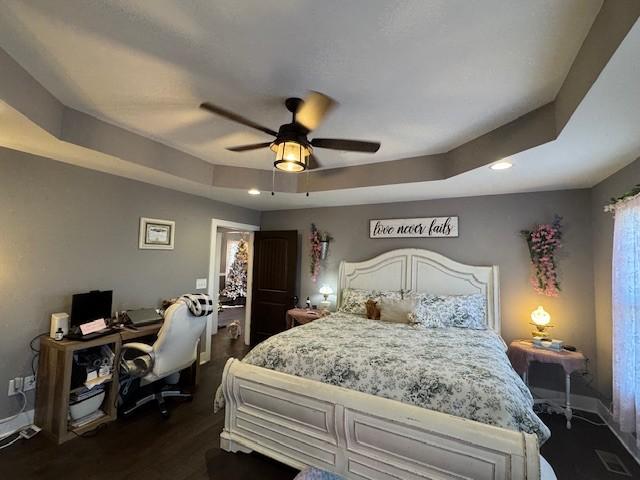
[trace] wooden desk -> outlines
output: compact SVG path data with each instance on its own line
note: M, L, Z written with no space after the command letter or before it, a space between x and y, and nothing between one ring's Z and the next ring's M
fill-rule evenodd
M153 324L139 327L135 329L127 327L123 328L120 334L122 341L126 342L147 336L156 335L159 331L162 326L162 323Z
M48 337L41 337L37 381L35 413L34 423L41 428L43 432L60 444L94 429L100 425L117 419L117 403L119 384L119 361L122 344L141 338L157 334L163 323L158 323L136 328L123 328L120 332L87 341L68 340L56 341ZM68 418L69 398L71 391L71 377L74 352L108 344L115 354L112 378L107 386L105 399L102 406L105 416L78 428L70 428ZM199 362L199 356L187 376L192 387L196 387Z

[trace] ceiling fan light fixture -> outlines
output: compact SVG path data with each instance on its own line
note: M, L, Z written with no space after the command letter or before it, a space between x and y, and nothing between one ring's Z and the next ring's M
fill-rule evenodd
M275 168L282 171L292 173L298 173L307 169L310 155L311 155L311 148L295 141L282 141L280 142L274 142L270 147L276 154L276 158L274 164Z

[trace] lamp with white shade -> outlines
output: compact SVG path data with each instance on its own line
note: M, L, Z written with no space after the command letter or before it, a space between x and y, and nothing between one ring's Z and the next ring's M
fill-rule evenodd
M536 326L536 330L532 332L532 336L536 339L545 340L549 338L549 333L548 335L547 329L553 327L550 323L551 317L549 313L545 311L542 306L538 306L531 314L532 325Z
M328 297L334 293L331 287L327 285L323 285L320 289L320 294L322 294L324 298L324 299L321 303L322 307L321 310L326 311L324 310L328 311L331 303L328 299Z

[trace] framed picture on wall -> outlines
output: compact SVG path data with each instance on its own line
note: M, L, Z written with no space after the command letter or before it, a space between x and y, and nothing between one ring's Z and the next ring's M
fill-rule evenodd
M140 217L139 242L139 249L149 249L174 250L175 221L156 219L152 218Z

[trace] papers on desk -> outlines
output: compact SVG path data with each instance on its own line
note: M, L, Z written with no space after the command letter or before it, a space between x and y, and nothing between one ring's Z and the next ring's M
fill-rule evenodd
M104 383L108 381L112 380L113 375L111 373L107 375L102 376L98 376L96 371L88 372L87 379L84 383L85 387L90 390L96 386Z
M83 335L87 335L91 333L98 332L107 328L106 321L105 323L104 317L96 320L82 324L80 325L80 329Z

